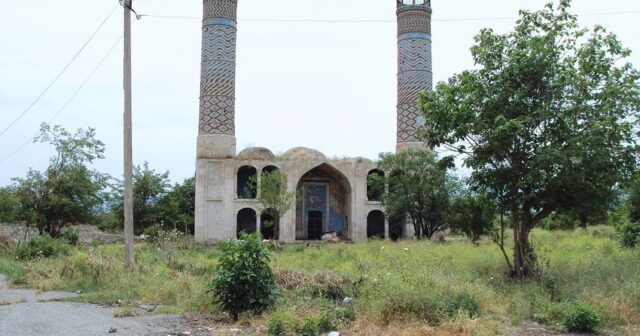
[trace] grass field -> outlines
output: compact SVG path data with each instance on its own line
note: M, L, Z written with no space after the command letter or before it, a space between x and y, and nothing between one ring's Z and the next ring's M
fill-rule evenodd
M445 244L409 241L398 242L372 241L353 244L294 244L274 249L271 262L282 288L276 307L261 316L246 316L243 323L266 326L270 320L278 319L290 325L303 325L306 319L317 318L328 312L340 315L340 329L347 334L379 334L381 329L390 335L481 335L520 334L521 327L537 321L551 330L561 330L560 322L567 307L579 301L592 307L603 320L602 332L623 335L638 335L640 323L640 249L621 249L613 228L595 227L588 230L564 231L534 231L532 238L544 275L536 281L517 282L504 278L505 262L497 247L488 240L477 246L461 239ZM163 304L157 312L190 312L219 313L206 292L219 251L214 247L181 244L159 247L153 243L136 247L136 272L124 272L122 265L122 246L75 247L71 254L61 258L18 261L7 251L0 253L0 271L18 285L47 290L84 291L81 300L98 303L141 302ZM354 298L353 303L348 305L341 303L345 297Z

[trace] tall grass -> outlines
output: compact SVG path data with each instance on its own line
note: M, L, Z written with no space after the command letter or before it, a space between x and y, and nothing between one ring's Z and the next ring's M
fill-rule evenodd
M403 241L396 243L385 241L372 241L353 244L291 244L273 252L272 262L283 288L275 310L266 313L258 323L265 325L270 315L285 316L301 321L308 317L319 316L329 309L346 307L341 301L346 295L355 299L349 307L355 313L356 321L342 321L359 330L387 328L393 334L404 334L397 329L432 332L435 327L440 334L495 334L505 330L504 324L530 320L552 325L560 322L565 308L580 300L598 311L606 327L614 328L640 324L640 249L621 248L613 231L603 226L587 230L565 231L534 231L532 237L543 271L541 279L516 282L504 277L505 263L500 251L490 241L483 241L477 246L463 240L442 244L430 242ZM136 271L127 273L122 266L122 247L112 245L86 248L77 247L66 257L21 262L7 254L0 254L0 271L18 283L42 290L81 290L85 292L83 299L93 302L135 301L162 304L161 312L218 312L204 292L219 253L215 247L195 246L168 252L151 245L138 246L136 253Z

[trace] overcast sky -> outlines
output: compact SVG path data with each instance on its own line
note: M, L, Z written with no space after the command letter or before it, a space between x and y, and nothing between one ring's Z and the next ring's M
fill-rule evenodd
M238 151L250 146L268 147L276 154L296 146L316 148L329 156L362 156L375 159L379 153L395 149L396 87L396 33L394 0L239 0L236 130ZM156 170L170 170L172 180L179 181L194 174L198 113L201 23L199 19L144 17L133 23L134 143L134 163L140 164L146 161ZM118 0L0 0L0 131L4 129L27 108L73 56L114 8ZM435 81L443 81L456 73L473 66L469 51L474 36L482 27L491 27L500 32L508 32L513 26L519 9L540 9L547 0L461 0L455 1L433 0L433 64ZM120 43L89 82L53 122L69 129L95 127L99 139L106 143L106 159L96 162L96 168L118 177L122 175L122 48ZM23 118L0 137L0 161L38 133L39 124L54 117L122 34L122 10L118 9L61 78ZM572 9L579 14L582 25L601 24L617 34L626 46L634 51L632 62L640 67L640 41L639 37L640 2L628 0L576 0ZM44 169L53 150L45 145L29 144L7 160L0 162L0 185L7 185L12 177L22 177L28 168ZM202 0L134 0L134 7L139 14L198 17L202 14ZM259 19L361 20L379 20L392 22L360 23L264 22Z

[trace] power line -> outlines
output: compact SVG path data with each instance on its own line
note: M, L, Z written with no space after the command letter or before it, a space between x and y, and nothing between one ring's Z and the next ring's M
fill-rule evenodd
M59 79L68 69L90 42L97 34L105 24L115 11L119 7L116 5L89 38L81 47L75 54L71 59L59 73L30 105L14 120L5 128L0 132L0 137L4 134L12 127L33 108L46 93Z
M63 112L74 99L78 94L86 85L99 69L119 44L122 39L121 35L117 40L104 56L99 63L95 66L91 72L85 79L78 88L55 114L49 119L48 123L52 122ZM0 160L0 164L1 163L7 160L34 141L38 134L37 132L36 134L12 152Z
M395 23L397 20L378 20L374 19L368 20L362 20L354 19L350 20L330 19L270 19L249 18L245 19L239 19L239 21L258 22L292 22L315 23ZM511 20L516 20L520 17L486 17L482 18L461 18L435 19L431 22L452 22L475 21L488 21ZM577 14L577 16L610 16L621 15L640 14L640 11L625 11L623 12L611 12L589 13ZM141 14L140 17L162 18L173 19L178 19L201 20L201 17L191 16L158 15L152 14Z

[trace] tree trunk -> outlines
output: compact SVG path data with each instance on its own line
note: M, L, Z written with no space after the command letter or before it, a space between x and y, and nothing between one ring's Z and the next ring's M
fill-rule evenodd
M521 224L519 230L514 230L514 238L515 248L514 269L515 273L514 276L518 278L524 278L532 276L535 273L536 261L534 252L529 242L529 235L531 231L531 224L525 220Z

